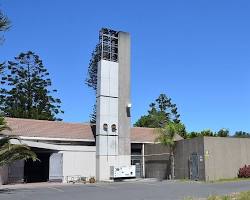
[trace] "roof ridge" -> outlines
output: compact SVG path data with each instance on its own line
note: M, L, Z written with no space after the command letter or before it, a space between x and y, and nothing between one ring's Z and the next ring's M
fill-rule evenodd
M85 122L71 122L59 121L55 121L45 120L35 119L21 118L9 117L5 117L5 119L21 120L25 121L29 121L44 122L55 123L68 124L83 125L96 125L94 124L93 124ZM143 129L155 129L157 128L145 127L132 127L130 128Z
M158 128L145 127L131 127L131 128L144 129L156 129Z
M38 119L34 119L22 118L6 117L4 118L8 120L8 119L12 120L10 119L16 120L29 121L44 122L54 123L67 124L83 125L91 125L91 123L83 122L72 122L58 121L42 120Z

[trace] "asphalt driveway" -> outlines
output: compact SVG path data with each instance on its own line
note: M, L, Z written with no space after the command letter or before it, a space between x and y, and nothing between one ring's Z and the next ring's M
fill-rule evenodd
M142 182L107 183L86 185L59 185L47 184L37 187L36 186L22 187L17 188L13 187L6 188L0 187L0 200L86 200L99 200L97 199L106 200L161 200L182 200L187 197L191 197L200 198L215 194L219 195L228 194L235 192L250 190L250 181L246 181L222 183L208 183L192 182L170 181L156 182L158 181L144 181Z

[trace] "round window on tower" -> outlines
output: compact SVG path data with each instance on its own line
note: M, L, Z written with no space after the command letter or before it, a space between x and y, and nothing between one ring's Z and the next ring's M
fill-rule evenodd
M115 124L112 124L111 128L112 130L112 132L116 132L117 129Z
M105 122L103 125L103 130L106 131L108 130L108 126Z

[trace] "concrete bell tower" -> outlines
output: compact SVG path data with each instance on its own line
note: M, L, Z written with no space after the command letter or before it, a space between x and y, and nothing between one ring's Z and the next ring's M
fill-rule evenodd
M130 37L129 33L116 31L104 28L100 30L98 49L98 56L97 97L96 124L96 176L98 181L110 180L110 168L114 166L117 167L130 166L131 162L130 137L130 109L131 105L130 98Z

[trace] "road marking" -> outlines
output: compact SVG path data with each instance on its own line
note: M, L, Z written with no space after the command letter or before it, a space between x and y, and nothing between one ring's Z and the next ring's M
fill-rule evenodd
M50 189L55 190L60 192L64 192L64 190L58 188L52 187L47 187Z
M104 184L97 184L90 187L95 187L107 189L115 189L118 188L111 185L107 184L108 185Z

